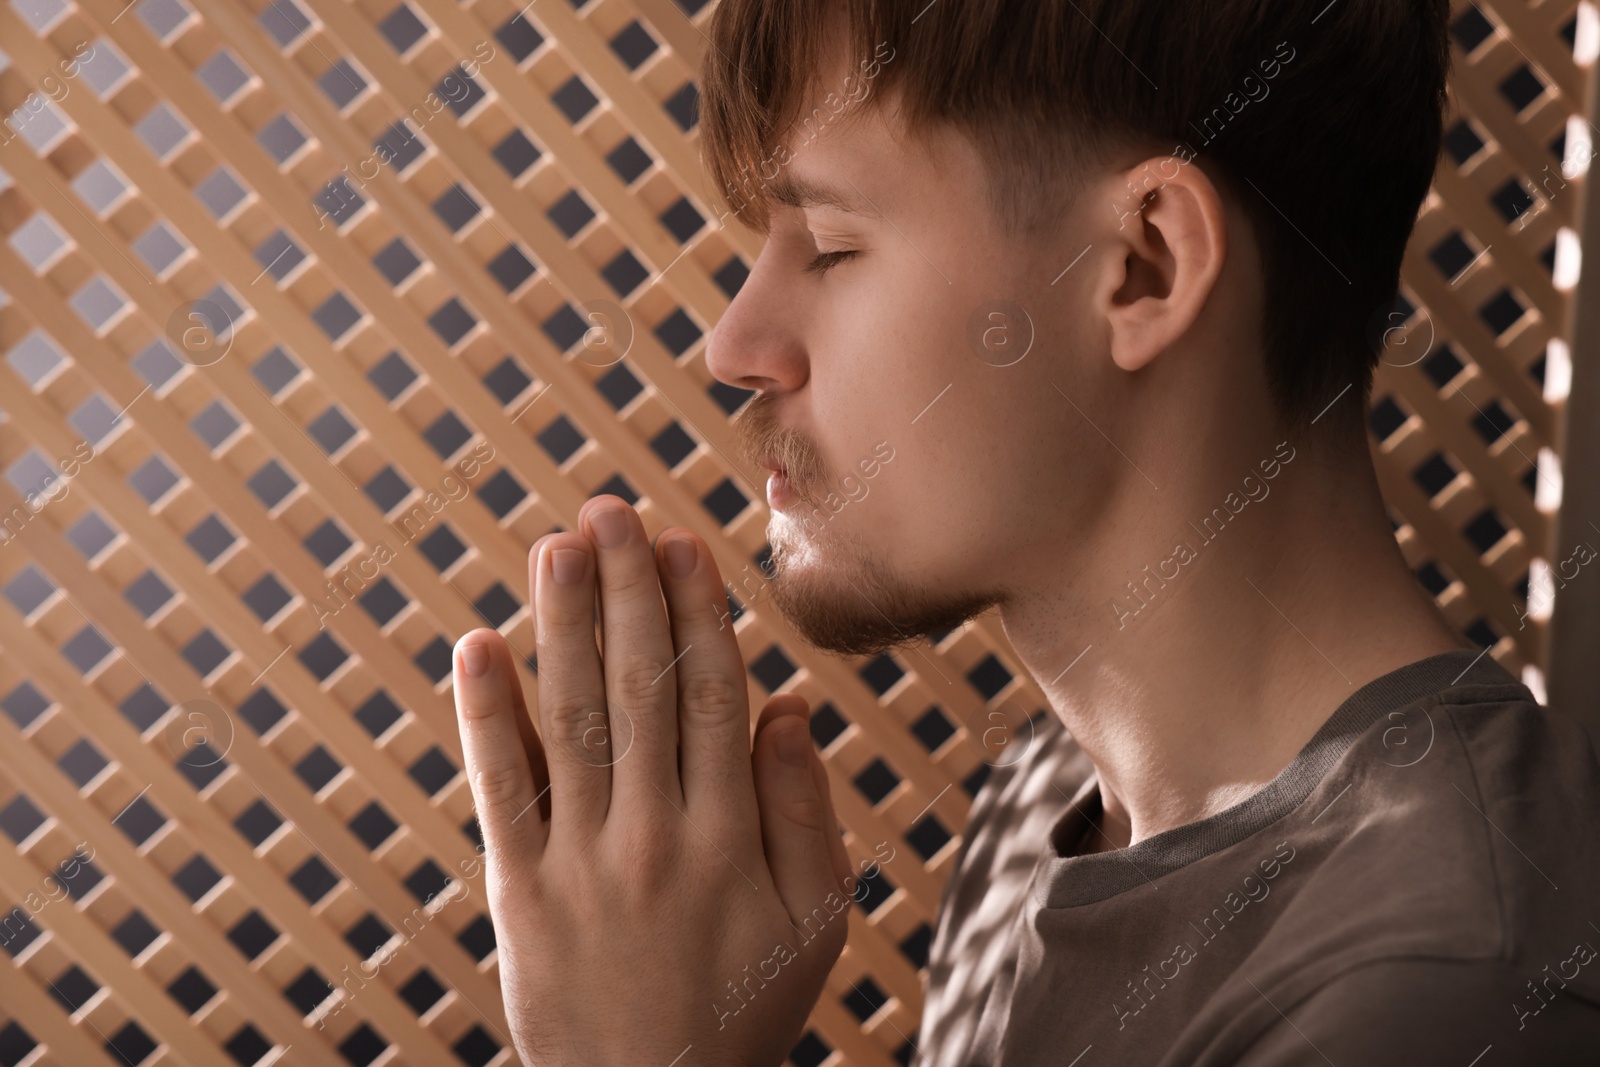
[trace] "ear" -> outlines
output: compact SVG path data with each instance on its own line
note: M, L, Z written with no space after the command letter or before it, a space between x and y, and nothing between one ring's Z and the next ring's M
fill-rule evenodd
M1129 188L1143 192L1143 208L1122 214L1120 228L1109 235L1123 257L1124 277L1105 309L1113 361L1124 371L1141 369L1180 339L1200 315L1222 271L1227 251L1225 213L1217 187L1193 161L1168 156L1145 160L1121 175Z

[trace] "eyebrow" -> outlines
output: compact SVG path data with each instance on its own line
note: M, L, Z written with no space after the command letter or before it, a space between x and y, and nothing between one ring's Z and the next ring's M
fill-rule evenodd
M867 218L877 218L877 212L872 210L859 199L827 185L787 173L774 180L769 189L772 198L779 203L796 208L819 206L828 207Z

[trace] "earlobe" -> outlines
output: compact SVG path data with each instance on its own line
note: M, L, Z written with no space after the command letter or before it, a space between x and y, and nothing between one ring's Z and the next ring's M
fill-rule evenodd
M1171 157L1143 162L1129 175L1159 174L1159 184L1146 192L1141 207L1113 237L1122 246L1124 270L1120 284L1109 297L1106 309L1112 359L1121 370L1139 371L1182 338L1197 320L1220 276L1226 256L1226 225L1221 198L1214 183L1192 162Z

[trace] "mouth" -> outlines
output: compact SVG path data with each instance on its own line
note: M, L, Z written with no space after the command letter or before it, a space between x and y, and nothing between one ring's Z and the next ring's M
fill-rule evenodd
M760 458L757 464L770 472L766 485L766 494L769 508L776 511L792 504L798 499L785 469L769 454Z

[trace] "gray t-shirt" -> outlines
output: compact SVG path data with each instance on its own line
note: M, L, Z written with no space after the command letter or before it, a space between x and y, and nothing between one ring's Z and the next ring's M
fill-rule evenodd
M1025 757L993 772L975 800L930 950L927 998L917 1048L921 1067L1012 1067L1377 1065L1600 1065L1600 766L1582 729L1539 705L1523 685L1487 656L1463 649L1428 657L1371 681L1341 704L1292 762L1267 786L1228 810L1115 851L1079 854L1077 843L1101 821L1100 796L1092 764L1051 715Z

